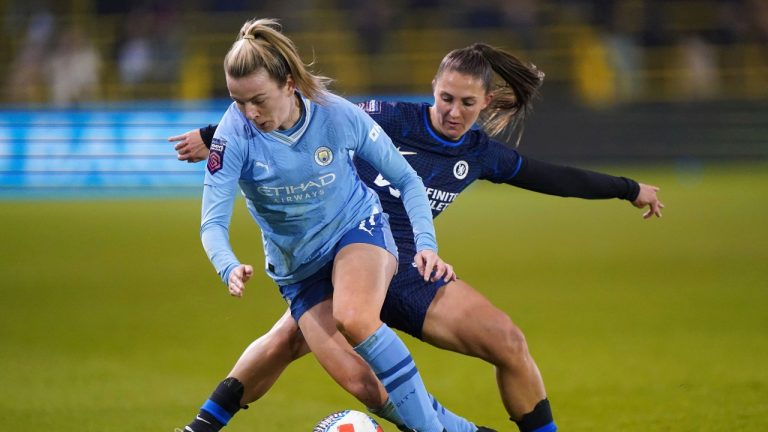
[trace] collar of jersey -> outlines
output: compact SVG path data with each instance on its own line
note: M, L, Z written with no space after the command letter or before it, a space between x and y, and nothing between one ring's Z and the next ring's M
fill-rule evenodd
M303 97L300 93L296 92L304 106L303 114L300 117L299 122L301 123L298 128L294 127L295 131L288 135L275 131L268 132L267 134L278 141L289 146L293 145L301 138L308 127L311 119L311 101L308 99Z
M448 147L457 147L463 143L466 137L466 133L457 141L452 141L441 137L434 131L427 114L429 111L429 104L424 104L423 114L423 118L424 124L426 129L433 138L440 143Z

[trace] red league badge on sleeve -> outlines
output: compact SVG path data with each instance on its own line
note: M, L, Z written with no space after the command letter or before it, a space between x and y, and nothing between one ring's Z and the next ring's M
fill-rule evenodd
M224 154L226 147L226 141L222 139L217 138L213 138L211 145L207 164L207 168L210 174L214 174L218 171L223 167Z

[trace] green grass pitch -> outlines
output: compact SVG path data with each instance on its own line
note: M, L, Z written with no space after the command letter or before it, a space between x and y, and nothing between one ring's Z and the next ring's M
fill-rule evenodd
M510 314L523 329L545 379L557 422L563 431L768 431L768 165L750 164L716 168L706 165L694 170L670 166L648 170L631 167L597 167L663 187L660 195L667 206L662 220L642 221L640 212L625 202L562 199L492 184L476 184L436 223L443 257L454 264L458 273ZM138 200L0 201L0 429L12 431L169 431L186 424L251 339L265 332L285 308L274 285L261 273L248 285L245 299L228 297L204 254L198 238L199 200L195 198ZM326 377L310 355L293 364L266 397L235 418L228 431L309 431L316 421L334 410L362 407ZM506 418L497 395L492 367L479 361L435 349L405 336L429 389L448 407L481 424L507 431L517 430ZM241 259L259 268L263 260L258 232L238 199L232 229L233 244Z

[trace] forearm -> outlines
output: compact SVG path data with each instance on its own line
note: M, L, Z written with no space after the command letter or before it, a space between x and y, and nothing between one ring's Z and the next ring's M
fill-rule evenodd
M603 199L618 198L633 201L637 198L640 188L637 182L629 178L613 176L588 170L553 164L524 157L519 173L508 183L515 186L536 192L565 197L575 197L587 199Z
M202 216L200 234L203 247L210 261L225 284L228 282L229 275L234 268L240 264L231 247L229 240L229 226L231 218L231 210L234 198L230 192L213 186L205 185L203 195Z
M211 223L201 226L201 240L206 254L224 283L228 282L231 271L240 264L231 248L227 229L219 225Z
M404 180L397 187L401 192L401 198L412 225L414 234L414 238L417 251L428 249L437 251L437 245L431 209L429 207L429 203L424 186L421 180L415 173Z

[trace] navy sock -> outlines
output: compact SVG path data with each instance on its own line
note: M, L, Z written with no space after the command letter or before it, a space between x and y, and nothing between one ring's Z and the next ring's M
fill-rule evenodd
M534 410L524 415L520 421L515 421L520 431L521 432L556 432L557 428L553 420L551 409L548 399L545 398L535 406Z
M244 389L243 385L235 377L228 377L219 384L210 397L203 405L195 419L192 423L185 427L185 432L219 432L241 408L240 401L243 395Z

